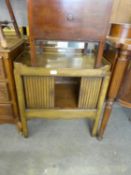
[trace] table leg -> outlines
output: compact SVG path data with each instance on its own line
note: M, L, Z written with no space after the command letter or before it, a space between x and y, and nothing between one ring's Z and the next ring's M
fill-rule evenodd
M109 89L108 91L107 100L104 113L103 116L103 117L99 130L98 134L98 138L101 139L103 138L104 132L106 128L108 121L110 117L114 101L117 96L122 80L127 66L128 60L128 50L123 46L122 45L121 49L119 49L117 61L113 72L112 73L112 77L110 83Z

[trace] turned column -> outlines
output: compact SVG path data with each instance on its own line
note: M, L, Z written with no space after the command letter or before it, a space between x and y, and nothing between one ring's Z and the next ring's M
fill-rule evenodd
M98 138L101 139L102 139L106 127L111 114L113 105L116 97L117 97L118 92L120 88L121 83L126 69L128 61L128 45L122 44L121 43L117 49L118 49L118 56L114 70L112 73L113 74L112 78L110 82L109 90L108 91L107 100L103 116L102 120L98 134Z

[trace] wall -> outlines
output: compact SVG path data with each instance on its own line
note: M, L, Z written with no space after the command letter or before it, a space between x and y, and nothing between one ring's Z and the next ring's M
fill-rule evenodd
M10 0L11 3L13 7L14 13L16 17L17 21L20 27L21 26L26 26L27 24L27 6L26 1L28 0ZM5 0L0 0L0 20L5 20L10 19L5 3Z

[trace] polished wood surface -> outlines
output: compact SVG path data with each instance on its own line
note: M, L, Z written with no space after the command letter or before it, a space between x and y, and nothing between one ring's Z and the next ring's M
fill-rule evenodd
M44 50L44 52L40 54L40 53L37 54L36 65L38 67L52 68L56 69L61 68L67 68L84 69L89 69L94 67L95 59L95 53L91 53L89 54L83 55L83 51L82 49L68 48L61 48L45 47ZM27 50L22 55L15 60L18 62L20 62L29 66L31 66L31 58L28 50ZM106 64L108 64L108 60L107 62L102 56L102 66Z
M105 39L108 32L109 26L109 19L111 14L112 4L112 0L72 0L74 1L66 0L32 0L28 0L28 14L29 24L30 36L31 54L32 66L36 65L36 55L35 40L51 40L74 41L85 41L87 44L87 41L95 41L99 43L98 53L96 59L95 66L100 68L101 64L103 51Z
M8 49L4 49L0 47L0 123L15 123L19 125L20 120L19 117L17 102L15 86L14 78L13 73L13 61L24 49L24 47L23 40L13 36L8 38L6 38L8 42Z

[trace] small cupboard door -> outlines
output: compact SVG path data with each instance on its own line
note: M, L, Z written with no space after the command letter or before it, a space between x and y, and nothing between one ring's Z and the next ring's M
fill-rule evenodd
M26 108L42 109L43 108L53 108L54 106L54 79L53 77L39 76L25 76L23 77L24 85L24 89L26 105Z
M8 102L10 100L9 96L9 92L8 85L6 82L0 82L0 103Z
M79 95L79 100L78 107L81 108L92 109L96 109L97 107L97 105L98 101L101 88L102 80L102 78L91 77L87 78L86 77L82 77L81 80L80 90Z

